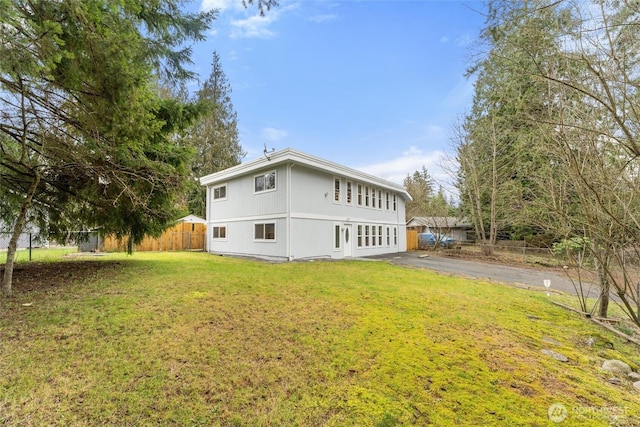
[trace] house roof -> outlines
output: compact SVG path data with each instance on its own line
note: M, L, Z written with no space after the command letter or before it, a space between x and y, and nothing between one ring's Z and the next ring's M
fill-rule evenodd
M450 217L412 217L407 223L407 227L416 226L422 226L438 228L472 228L473 226L468 219L464 218Z
M200 183L205 186L212 185L240 176L252 173L266 167L270 167L289 162L302 165L357 181L373 185L400 193L405 200L412 200L412 198L403 186L330 161L313 156L290 148L268 153L261 157L206 176L200 178Z

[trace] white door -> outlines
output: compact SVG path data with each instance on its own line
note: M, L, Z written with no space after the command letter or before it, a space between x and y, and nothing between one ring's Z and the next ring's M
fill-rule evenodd
M344 228L343 239L344 257L351 257L352 255L352 225L350 224L345 224Z

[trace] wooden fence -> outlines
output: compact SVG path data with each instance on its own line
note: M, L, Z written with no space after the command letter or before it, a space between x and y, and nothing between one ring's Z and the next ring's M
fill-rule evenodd
M418 249L418 231L416 230L411 230L407 229L406 232L407 247L407 251L416 250Z
M158 238L146 237L139 245L135 245L134 251L189 251L204 250L205 246L206 225L195 223L180 223L168 229ZM126 251L126 241L119 241L115 238L111 236L105 236L101 249L106 252L119 251Z

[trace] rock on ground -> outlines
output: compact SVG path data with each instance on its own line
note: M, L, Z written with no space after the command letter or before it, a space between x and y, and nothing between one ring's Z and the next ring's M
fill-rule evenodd
M602 366L603 370L615 373L627 375L632 372L631 367L626 363L622 361L614 359L610 359L605 361Z

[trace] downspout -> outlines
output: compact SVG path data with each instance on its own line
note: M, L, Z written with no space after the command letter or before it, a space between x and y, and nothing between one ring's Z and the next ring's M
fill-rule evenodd
M400 210L400 203L401 197L399 193L396 196L397 200L396 205L396 224L395 229L396 227L397 251L399 254L401 245L400 238L401 240L401 231L399 218ZM406 235L406 230L405 233Z
M287 178L286 201L286 256L289 261L293 261L293 255L291 252L291 215L292 199L291 195L292 191L291 186L291 173L292 163L287 163Z
M210 252L209 247L211 239L212 228L210 222L211 197L211 186L207 185L205 195L206 195L205 200L205 207L206 213L205 211L206 229L206 240L204 244L204 248L205 252Z

